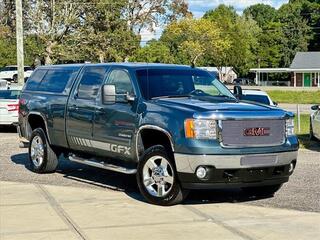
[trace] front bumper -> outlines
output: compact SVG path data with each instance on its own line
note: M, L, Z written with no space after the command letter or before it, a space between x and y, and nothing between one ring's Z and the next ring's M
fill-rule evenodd
M179 179L183 187L189 189L206 189L215 188L240 187L270 185L281 184L288 181L289 177L293 171L289 171L291 162L295 167L298 153L296 150L291 152L286 152L262 154L226 155L189 155L174 153L175 161ZM198 179L195 173L198 166L204 166L207 170L207 176L203 179Z

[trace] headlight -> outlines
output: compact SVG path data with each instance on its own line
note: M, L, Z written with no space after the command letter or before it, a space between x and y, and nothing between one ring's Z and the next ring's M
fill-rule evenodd
M186 119L185 122L185 134L186 138L201 139L215 139L217 138L216 133L216 121L214 120L193 119L192 119Z
M294 119L292 118L290 118L286 120L286 136L289 136L294 135Z

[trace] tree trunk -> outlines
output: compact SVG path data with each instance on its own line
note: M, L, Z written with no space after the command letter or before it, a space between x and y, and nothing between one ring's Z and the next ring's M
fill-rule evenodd
M47 45L45 51L45 65L49 65L52 64L52 53L53 53L52 49L55 44L55 42L49 41L48 40Z
M103 53L99 53L99 59L100 63L104 63L105 62L105 58Z

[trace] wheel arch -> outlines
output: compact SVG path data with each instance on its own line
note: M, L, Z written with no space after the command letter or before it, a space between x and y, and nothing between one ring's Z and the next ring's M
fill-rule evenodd
M151 146L159 144L163 144L164 146L165 147L173 153L175 149L173 140L172 136L169 131L165 129L158 126L152 125L142 125L138 130L136 136L136 147L135 145L136 151L136 155L138 162L139 160L141 155L139 149L139 144L142 144L145 149ZM151 141L146 141L149 140Z
M27 121L28 127L30 131L28 134L28 138L30 138L32 131L37 128L42 128L46 135L48 139L49 143L51 143L48 130L47 124L45 116L41 113L37 112L30 112L27 117Z

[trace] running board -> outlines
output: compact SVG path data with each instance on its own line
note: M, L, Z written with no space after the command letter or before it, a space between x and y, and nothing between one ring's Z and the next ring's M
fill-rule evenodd
M138 171L135 169L130 169L123 167L117 166L115 165L102 162L98 162L94 160L90 160L78 157L79 156L72 155L68 157L70 161L76 162L87 165L104 169L122 173L127 174L134 174Z

